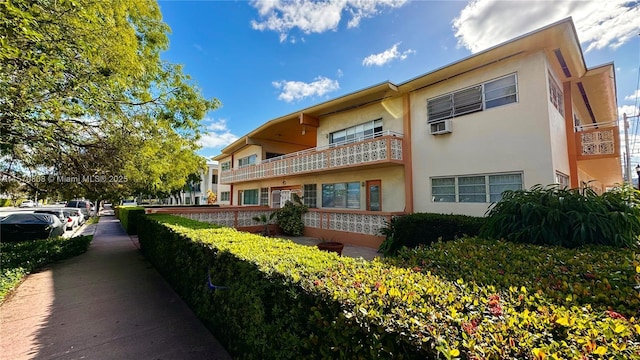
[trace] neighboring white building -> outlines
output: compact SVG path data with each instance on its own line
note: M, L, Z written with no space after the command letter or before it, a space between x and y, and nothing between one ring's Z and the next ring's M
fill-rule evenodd
M207 204L208 192L210 189L216 196L216 202L213 204L220 204L220 196L218 193L218 168L219 166L217 161L207 160L206 166L206 170L202 171L200 175L200 182L192 184L187 184L179 196L181 202L179 202L173 197L164 200L165 204L174 205L180 204L183 205L203 205Z

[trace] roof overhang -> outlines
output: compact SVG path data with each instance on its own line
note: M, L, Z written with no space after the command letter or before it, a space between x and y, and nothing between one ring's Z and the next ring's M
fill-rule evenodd
M325 102L269 121L242 137L223 149L221 154L212 158L216 160L220 160L248 145L259 143L263 141L275 141L301 147L316 147L316 126L309 125L306 116L319 119L328 115L350 110L376 103L398 95L398 90L395 84L387 81Z

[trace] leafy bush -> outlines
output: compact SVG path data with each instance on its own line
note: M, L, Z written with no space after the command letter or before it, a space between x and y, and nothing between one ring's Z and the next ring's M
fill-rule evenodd
M285 234L293 236L299 236L303 235L304 227L303 214L308 211L308 207L302 203L300 197L296 194L292 192L292 200L285 203L284 207L283 207L277 211L277 220L280 227Z
M0 302L4 300L5 296L19 284L25 276L38 269L53 262L61 260L84 253L88 248L92 240L92 236L80 236L67 239L61 237L50 239L34 240L19 242L6 242L0 243L0 252L2 255L0 258Z
M429 213L415 213L392 218L380 232L385 238L379 249L386 257L394 254L400 249L405 246L411 248L421 245L428 245L439 240L446 241L452 240L466 236L474 236L478 235L485 220L484 218L461 215Z
M627 187L622 187L616 190L599 195L589 188L581 189L565 189L555 185L544 187L537 185L529 190L508 191L503 194L502 199L489 210L487 222L480 232L482 237L504 239L515 242L537 244L555 245L573 248L589 244L628 247L637 245L637 237L640 232L640 212L638 192Z
M634 289L635 281L635 266L633 262L634 251L602 246L589 246L575 249L512 243L503 241L467 238L446 243L442 242L435 243L428 247L400 250L395 258L385 258L385 263L431 273L452 281L459 279L484 285L490 285L506 291L511 287L525 287L529 290L542 294L556 304L569 307L574 305L587 306L599 311L613 310L629 316L640 316L640 294Z
M514 287L501 291L492 286L482 286L459 279L454 282L445 280L432 274L359 259L346 258L281 239L267 238L226 228L189 229L187 222L180 220L184 226L162 224L156 215L144 215L139 225L141 248L176 290L212 330L232 355L238 359L451 359L540 359L547 358L580 359L610 358L627 359L640 358L640 326L635 318L628 319L615 312L591 312L587 306L558 307L540 294Z
M138 217L146 212L145 211L144 207L143 207L120 206L122 207L118 207L118 217L122 225L125 230L129 235L133 235L137 234L137 227Z

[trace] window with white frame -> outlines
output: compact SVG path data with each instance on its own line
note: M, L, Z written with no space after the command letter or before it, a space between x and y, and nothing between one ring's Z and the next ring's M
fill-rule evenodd
M303 203L310 208L316 208L317 206L317 185L315 184L304 184L303 187Z
M516 73L512 74L477 85L427 100L427 106L428 120L430 123L448 119L484 110L495 107L518 102L517 79Z
M554 106L560 113L560 114L564 115L564 104L563 93L560 87L555 80L550 72L548 75L549 81L550 101Z
M213 174L212 177L212 184L217 184L218 182L218 178L217 174Z
M231 163L232 162L229 161L221 163L221 170L223 171L232 169L231 168Z
M255 154L249 156L238 159L238 167L240 168L252 165L255 165L257 159L257 155Z
M375 134L379 133L383 131L383 119L378 119L330 133L329 142L331 144L340 144L349 143L366 139L373 138Z
M341 208L360 209L360 182L351 182L348 183L322 184L322 207L327 208Z
M570 186L569 181L569 176L561 172L557 171L556 170L555 178L555 182L560 185L560 188L567 188Z
M431 179L432 202L476 202L483 203L499 201L502 197L502 193L507 190L520 190L523 188L522 173L506 173L504 174L493 174L465 176L440 177Z
M220 201L230 201L230 191L224 191L220 193Z

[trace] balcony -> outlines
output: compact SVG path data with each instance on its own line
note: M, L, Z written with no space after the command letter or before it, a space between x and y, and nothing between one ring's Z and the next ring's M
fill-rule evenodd
M578 147L578 160L585 160L601 158L620 157L619 128L613 123L593 125L576 129L576 143Z
M316 172L385 164L403 164L403 143L402 134L386 131L342 143L335 143L328 146L313 148L265 160L258 164L222 171L220 177L220 182L224 184L230 184L261 179L278 178Z

